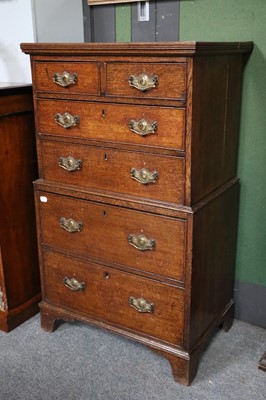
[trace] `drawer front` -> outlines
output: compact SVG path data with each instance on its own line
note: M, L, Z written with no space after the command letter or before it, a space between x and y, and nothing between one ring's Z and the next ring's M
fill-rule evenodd
M77 101L61 101L39 100L38 103L39 132L43 133L63 136L68 137L84 138L139 145L184 150L185 110L168 107L155 107L126 105L118 104L120 105L89 103L84 103ZM78 117L78 122L69 128L65 128L59 124L60 120L55 123L58 113L64 119L64 113L68 113L74 117Z
M42 62L34 62L34 70L36 91L52 92L65 94L69 93L73 94L100 95L100 72L99 63L95 62L48 62L50 63Z
M164 276L180 281L184 280L185 245L186 229L186 220L164 217L142 212L71 198L64 196L41 192L37 201L41 220L41 239L43 244L97 259L105 260L110 263L112 262L139 270Z
M185 63L114 63L107 63L107 71L106 84L107 88L106 95L108 96L127 97L136 98L167 99L186 100L186 94Z
M134 152L118 150L109 148L105 149L98 147L94 147L72 144L62 144L59 142L42 141L42 149L43 177L48 180L73 185L88 187L120 193L182 204L184 201L184 171L185 167L184 158L180 157L165 156L155 155L150 153Z
M72 259L55 253L44 252L44 274L45 290L44 299L58 306L70 309L78 313L82 313L142 333L176 344L181 346L183 334L184 292L180 289L176 288L113 269ZM141 310L147 312L140 312L137 308Z

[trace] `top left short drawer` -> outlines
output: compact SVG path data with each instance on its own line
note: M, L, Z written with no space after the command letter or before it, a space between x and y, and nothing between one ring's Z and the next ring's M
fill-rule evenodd
M64 62L40 62L36 61L34 64L35 81L36 85L35 90L38 92L49 92L63 94L73 94L100 95L100 67L98 62L70 62L72 63Z

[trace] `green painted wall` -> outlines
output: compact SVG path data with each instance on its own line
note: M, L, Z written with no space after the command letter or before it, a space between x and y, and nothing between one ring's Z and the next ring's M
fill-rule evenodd
M131 5L129 4L121 4L116 6L115 10L116 28L116 41L119 42L131 42Z
M241 192L236 278L242 281L266 286L266 259L265 255L266 243L266 175L265 171L266 147L266 39L265 33L266 17L266 0L180 0L180 40L219 41L254 41L255 47L245 69L244 78L240 138L240 145L238 174L241 180ZM130 5L116 5L116 41L131 42L131 20Z
M196 0L192 1L180 0L180 40L223 41L254 41L255 47L245 69L244 79L240 137L240 147L238 173L241 180L241 190L237 260L236 279L266 286L266 175L265 171L266 149L266 39L265 33L266 19L266 0Z
M121 5L117 5L116 8L115 12L116 22L116 42L130 42L131 40L131 5L129 4L123 4Z

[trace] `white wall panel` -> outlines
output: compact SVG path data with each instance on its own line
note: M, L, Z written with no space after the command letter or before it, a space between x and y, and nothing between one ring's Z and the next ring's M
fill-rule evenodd
M20 42L34 42L34 30L33 25L31 0L0 0L0 82L31 82L31 77L29 57L22 53L20 49Z

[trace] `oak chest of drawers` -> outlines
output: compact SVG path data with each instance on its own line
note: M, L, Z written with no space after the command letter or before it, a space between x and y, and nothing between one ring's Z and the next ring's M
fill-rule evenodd
M35 195L42 282L41 323L44 330L53 331L56 319L86 321L136 340L163 354L170 361L175 379L188 385L195 376L200 354L217 326L222 325L226 331L231 326L233 314L233 285L239 185L236 173L242 74L245 54L251 51L252 43L180 43L92 44L22 44L22 50L31 56L36 122L38 159L40 175L35 184Z

